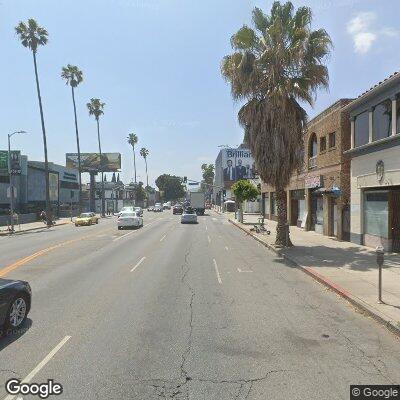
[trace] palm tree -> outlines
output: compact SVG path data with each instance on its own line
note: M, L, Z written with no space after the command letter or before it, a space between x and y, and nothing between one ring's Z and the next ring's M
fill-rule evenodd
M66 80L66 84L71 86L74 115L76 136L78 159L78 170L79 192L79 213L83 212L82 211L82 197L81 174L81 163L80 148L78 127L77 118L76 106L75 99L75 89L83 80L83 74L81 70L76 66L69 64L67 66L62 68L61 77Z
M46 197L46 212L47 226L52 226L52 213L50 201L49 172L47 148L47 142L43 109L39 81L37 63L37 58L36 58L38 47L46 45L48 41L48 33L46 29L38 25L35 19L28 19L27 23L21 22L15 27L16 34L24 47L28 48L32 51L36 84L37 94L38 98L41 121L45 163L45 175Z
M257 168L263 181L275 187L278 218L276 244L282 246L291 245L286 225L287 221L286 196L285 189L293 173L303 165L303 132L306 127L307 117L306 111L300 106L300 102L312 105L318 88L328 87L329 77L324 61L329 54L332 44L330 37L324 29L311 30L312 13L309 7L300 7L295 11L291 1L282 4L277 0L272 4L271 14L266 16L260 8L253 9L253 18L254 30L245 25L230 39L234 53L223 58L221 68L222 74L231 86L232 98L245 102L238 115L239 120L245 131L245 141L249 146L254 156Z
M135 150L135 146L138 142L138 138L136 134L132 133L127 137L127 139L129 144L132 146L134 159L134 182L137 183L136 173L136 169Z
M104 187L104 180L103 163L101 145L99 122L100 116L104 114L103 108L104 110L105 103L103 103L97 98L92 98L88 104L87 102L87 107L89 111L89 115L95 117L97 124L97 131L99 151L100 160L101 182L101 211L102 217L105 217L105 210Z
M143 147L143 148L140 149L140 155L144 158L145 162L146 175L147 183L147 187L149 186L148 177L147 161L147 157L149 154L149 150Z

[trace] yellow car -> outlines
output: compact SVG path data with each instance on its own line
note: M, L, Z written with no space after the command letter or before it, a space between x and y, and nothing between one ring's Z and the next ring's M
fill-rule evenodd
M91 212L87 212L89 213L83 213L78 216L75 220L75 226L91 225L95 223L98 224L99 220L95 213Z

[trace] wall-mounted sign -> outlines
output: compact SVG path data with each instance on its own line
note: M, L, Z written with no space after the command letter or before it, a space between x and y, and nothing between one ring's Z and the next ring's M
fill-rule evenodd
M322 186L322 177L321 175L318 175L314 176L309 176L305 177L305 188L318 188Z

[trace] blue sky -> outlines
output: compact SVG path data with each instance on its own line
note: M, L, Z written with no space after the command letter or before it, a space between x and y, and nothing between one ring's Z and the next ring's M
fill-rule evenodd
M76 152L70 90L60 78L61 67L69 63L78 65L84 72L85 82L76 90L82 152L97 151L96 123L88 116L85 103L92 97L98 97L106 103L105 114L101 121L103 151L122 152L122 177L127 183L133 175L132 153L126 142L127 133L134 132L139 136L139 148L143 146L150 150L149 163L150 183L163 172L200 179L200 165L204 162L214 162L220 144L236 145L242 141L242 129L238 126L236 115L239 106L232 101L229 88L222 78L219 70L222 57L230 52L230 36L245 23L250 23L252 8L259 6L268 12L273 1L235 0L92 0L62 2L51 0L1 0L0 5L0 53L2 57L2 88L0 96L0 148L6 149L8 132L23 129L31 133L13 137L13 144L32 160L43 160L43 149L31 54L19 44L14 32L17 22L33 17L49 31L49 44L39 50L38 59L45 115L50 162L65 163L65 152ZM330 73L330 90L320 92L313 109L307 108L310 118L340 98L356 96L400 68L398 54L400 36L398 0L305 0L292 2L297 6L306 5L312 7L314 14L313 28L324 27L331 36L335 46L328 64ZM145 181L144 163L142 157L137 157L139 179Z

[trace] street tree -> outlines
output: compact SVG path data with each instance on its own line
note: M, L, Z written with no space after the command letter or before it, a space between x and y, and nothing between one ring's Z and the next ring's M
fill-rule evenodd
M105 210L104 187L104 180L103 161L101 145L100 130L99 119L104 113L104 109L105 103L101 102L99 98L92 98L88 104L87 102L87 106L90 116L94 116L97 124L97 130L98 142L100 162L101 180L101 213L104 218L105 216Z
M147 159L147 158L149 154L149 150L143 147L143 148L140 149L140 154L144 159L145 163L146 175L146 179L147 185L145 186L149 186L148 177Z
M78 172L79 194L79 213L83 212L82 211L82 196L81 173L81 162L80 147L78 126L77 117L76 105L75 98L75 89L83 80L83 74L81 70L76 66L69 64L67 66L62 68L61 76L66 82L66 84L71 86L72 99L73 105L74 116L76 139L77 146L78 164Z
M317 91L320 87L327 88L329 79L327 67L324 63L331 50L332 44L330 37L324 29L311 30L312 15L311 8L301 7L296 10L291 2L282 3L275 1L268 16L259 8L253 9L253 29L245 25L230 39L234 52L223 59L221 67L222 74L230 84L232 96L235 100L245 102L238 115L239 121L245 131L245 141L249 146L255 159L257 169L263 181L275 187L278 221L276 239L276 244L282 246L291 246L290 239L287 243L286 227L287 217L285 188L288 184L293 173L301 168L304 162L303 135L307 120L307 115L300 103L313 104Z
M28 19L27 23L21 22L15 27L16 33L23 46L30 49L32 51L36 84L40 115L43 141L45 165L45 182L46 214L47 226L52 226L52 213L50 199L49 172L48 160L47 141L44 117L38 72L37 61L37 55L38 47L46 45L48 41L48 34L47 30L38 24L35 19Z
M163 174L158 177L155 182L160 191L164 193L163 199L167 201L172 200L177 200L183 198L185 194L185 190L182 182L182 178L172 175L167 174Z
M128 143L132 146L134 161L134 183L137 183L136 168L135 148L135 146L138 142L138 137L136 134L132 133L127 137L127 139Z
M251 182L243 179L236 182L232 185L232 190L235 196L236 202L238 206L238 218L239 222L243 222L243 201L255 201L260 193L259 189Z
M205 163L201 165L202 175L204 182L208 184L208 185L212 185L213 183L215 174L214 169L214 164L205 164Z

